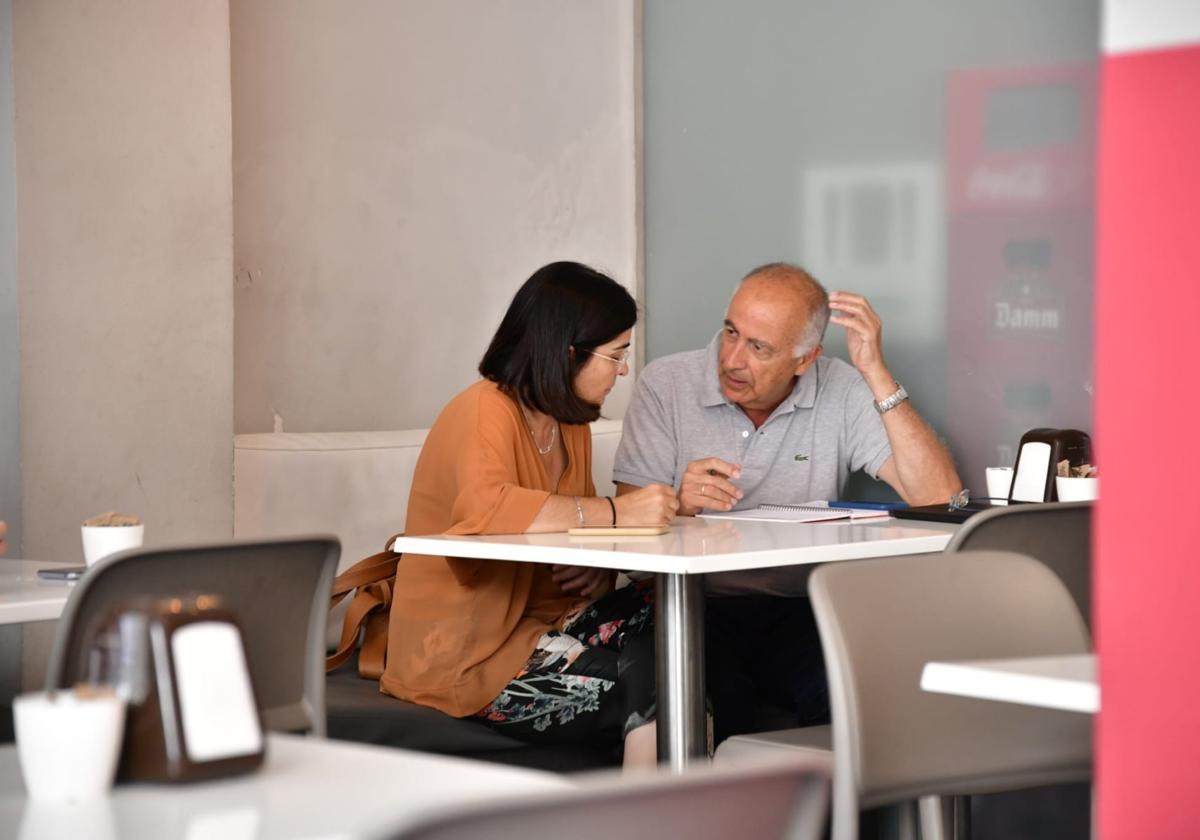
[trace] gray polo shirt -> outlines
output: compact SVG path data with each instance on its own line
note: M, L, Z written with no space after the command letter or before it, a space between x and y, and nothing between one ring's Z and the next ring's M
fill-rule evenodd
M614 480L640 487L655 482L678 487L687 466L693 460L713 456L742 465L742 476L735 482L745 494L737 508L750 508L765 503L791 503L838 498L851 471L863 470L877 479L880 466L891 456L891 448L868 387L854 367L838 359L822 357L797 381L791 393L758 429L739 407L725 398L716 375L720 332L705 349L670 355L649 364L639 377L632 402L624 418L622 438L615 455ZM709 591L749 591L802 594L808 571L800 567L709 576Z

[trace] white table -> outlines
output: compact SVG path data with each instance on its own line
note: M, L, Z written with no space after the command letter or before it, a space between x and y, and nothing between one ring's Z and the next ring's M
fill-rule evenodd
M692 760L707 755L703 634L703 574L940 551L958 526L951 524L884 519L855 522L778 523L679 517L667 535L655 537L572 537L564 533L515 535L399 537L393 544L395 552L543 563L555 563L655 573L657 577L658 736L660 756L666 757L674 770L681 771Z
M543 772L410 751L289 735L269 734L265 765L255 774L184 785L118 784L111 796L94 805L48 806L26 801L15 746L0 747L0 836L22 840L63 837L200 840L272 840L276 838L352 838L370 836L409 824L417 818L470 801L572 789L573 785L564 777Z
M47 581L37 578L37 569L78 565L70 563L0 558L0 625L57 619L60 615L73 585L63 581Z
M928 691L1095 714L1100 708L1100 691L1096 676L1096 657L1092 654L953 662L930 662L925 665L921 678L921 688Z

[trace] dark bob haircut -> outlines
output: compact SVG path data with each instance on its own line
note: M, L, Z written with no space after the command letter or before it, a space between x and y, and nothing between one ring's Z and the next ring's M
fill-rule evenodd
M600 405L582 400L574 391L573 383L580 368L593 358L587 353L633 327L637 318L636 302L620 284L592 268L575 262L555 262L538 269L518 290L479 365L479 373L526 406L568 424L590 423L600 416Z

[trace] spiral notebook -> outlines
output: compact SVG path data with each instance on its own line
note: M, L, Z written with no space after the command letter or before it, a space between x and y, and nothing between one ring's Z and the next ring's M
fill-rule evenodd
M875 518L885 518L890 514L885 510L834 508L824 501L813 501L799 504L762 504L755 508L725 512L709 511L701 512L698 516L706 518L798 523L848 519L855 520Z

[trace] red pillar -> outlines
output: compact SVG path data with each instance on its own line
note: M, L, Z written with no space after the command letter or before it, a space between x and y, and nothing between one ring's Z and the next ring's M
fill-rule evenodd
M1094 571L1097 637L1101 671L1102 709L1097 721L1097 834L1102 840L1200 838L1200 256L1200 36L1181 46L1108 53L1104 61L1100 126L1097 236L1096 437L1102 492L1096 521Z

